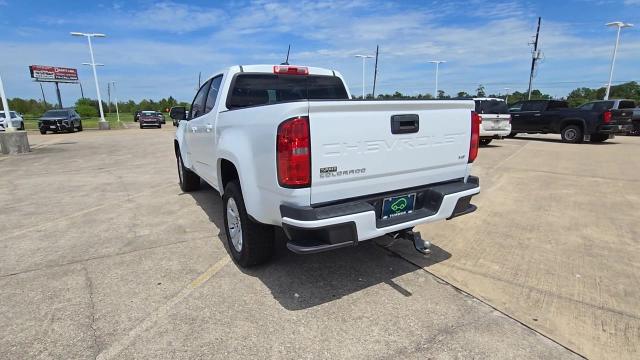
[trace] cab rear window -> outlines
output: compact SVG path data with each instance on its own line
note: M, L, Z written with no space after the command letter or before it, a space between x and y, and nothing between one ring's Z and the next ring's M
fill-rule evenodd
M508 114L509 110L506 102L498 100L475 100L475 109L476 113L483 114Z
M227 101L227 108L234 109L251 106L272 104L300 100L338 100L349 99L346 90L340 78L333 76L312 75L306 76L266 74L237 74L234 80Z

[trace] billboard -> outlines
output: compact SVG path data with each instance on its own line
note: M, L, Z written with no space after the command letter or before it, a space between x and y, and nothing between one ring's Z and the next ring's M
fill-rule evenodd
M35 65L30 65L29 68L31 76L35 81L63 82L78 82L78 76L77 69L71 68L49 66Z

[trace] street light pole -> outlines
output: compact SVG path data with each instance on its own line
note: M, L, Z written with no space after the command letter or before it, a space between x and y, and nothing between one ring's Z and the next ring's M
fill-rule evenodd
M107 35L101 34L91 33L87 33L71 32L71 36L84 36L87 38L90 52L91 63L90 64L92 67L96 89L100 114L99 129L109 129L109 126L105 119L102 104L99 85L96 68L97 64L95 62L92 46L91 37L104 37Z
M607 86L605 95L603 100L608 100L609 98L612 79L614 68L615 61L617 53L619 42L621 30L622 28L633 27L633 24L626 23L618 21L616 22L610 22L605 25L610 27L614 26L617 27L617 33L616 40L613 53L610 69L609 80Z
M0 77L0 95L3 107L5 119L4 124L5 131L6 131L10 132L16 130L13 126L11 118L11 114L8 103L8 100L5 93L3 84L1 75Z
M117 116L117 120L119 126L120 123L119 111L118 106L118 99L116 89L116 83L115 81L111 81L110 84L112 85L113 89L114 96L115 100L115 105Z
M509 93L510 88L506 87L504 89L506 93L505 103L509 104L508 103Z
M427 62L432 63L436 65L435 84L435 92L434 96L436 99L439 98L438 93L438 84L439 68L439 64L442 63L446 63L446 61L440 60L433 60Z
M355 57L362 58L362 95L363 101L365 98L365 63L367 58L373 58L373 56L369 55L354 55Z

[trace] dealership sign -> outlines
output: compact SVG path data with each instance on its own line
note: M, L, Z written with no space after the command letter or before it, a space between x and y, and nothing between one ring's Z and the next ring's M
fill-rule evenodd
M31 65L29 67L31 76L34 80L38 81L61 82L78 82L78 76L77 69L73 68L55 67L51 66Z

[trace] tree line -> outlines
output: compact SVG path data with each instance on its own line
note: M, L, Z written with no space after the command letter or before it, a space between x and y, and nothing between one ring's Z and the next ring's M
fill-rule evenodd
M118 111L122 113L132 113L139 110L150 110L154 111L165 112L173 106L189 106L188 103L178 101L171 96L157 101L149 99L144 99L139 102L131 100L124 102L118 102ZM48 110L58 108L53 104L33 99L12 98L8 100L9 107L12 111L35 116L39 116ZM82 98L77 100L73 106L80 115L84 117L95 117L99 115L98 100L86 98ZM116 113L116 106L115 102L108 103L102 100L103 111L106 113ZM2 105L0 101L0 109L2 109Z
M132 100L124 102L118 102L118 110L122 113L132 113L138 110L149 110L165 112L173 106L184 106L189 107L189 103L177 101L174 97L170 96L157 101L146 99L136 102ZM485 97L502 98L512 103L529 98L527 92L515 91L509 94L487 94L483 85L479 85L474 94L470 94L464 91L460 91L453 96L445 93L442 89L438 91L438 99L444 99L475 97ZM39 116L47 110L55 108L52 104L33 99L14 98L9 100L9 107L14 111L35 116ZM574 107L590 101L603 99L606 89L602 87L597 89L585 87L581 87L573 90L566 96L560 99L568 101L569 105ZM640 84L634 81L611 86L610 98L632 99L640 104ZM82 117L94 117L99 115L97 100L84 98L76 101L75 108ZM390 94L378 94L375 99L384 100L393 100L404 99L423 100L434 99L433 95L429 93L413 95L407 95L397 91ZM531 99L552 99L553 97L534 88ZM115 103L108 103L103 101L103 109L106 113L115 111ZM368 94L366 99L373 99L372 95ZM362 95L354 99L361 99Z
M446 93L442 90L438 90L438 98L443 99L481 97L501 98L507 100L511 104L519 101L528 99L528 93L517 91L508 94L487 94L483 85L479 85L475 93L469 93L461 91L452 96ZM583 87L572 90L567 96L558 99L567 101L571 107L575 107L590 101L603 100L606 91L605 87L595 89ZM634 81L612 86L609 98L614 99L629 99L634 100L640 105L640 84ZM380 100L407 99L417 100L426 99L434 99L435 97L429 93L413 95L407 95L397 91L391 94L378 94L375 98ZM533 89L531 95L531 99L553 99L552 95L543 93L538 89ZM373 99L372 95L368 94L366 99ZM355 99L362 99L362 96L356 96Z

